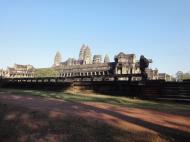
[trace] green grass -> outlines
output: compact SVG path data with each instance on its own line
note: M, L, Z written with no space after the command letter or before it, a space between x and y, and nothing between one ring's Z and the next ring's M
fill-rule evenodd
M61 100L76 102L93 102L108 103L108 104L124 106L139 108L151 109L164 111L169 112L175 112L179 113L185 111L190 111L190 105L180 104L176 103L172 103L156 101L142 100L134 98L135 99L124 97L120 97L104 95L89 93L88 95L80 94L74 94L61 92L49 91L28 90L11 89L1 89L0 94L4 92L4 93L9 94L13 94L35 96L43 97L48 98L63 99Z

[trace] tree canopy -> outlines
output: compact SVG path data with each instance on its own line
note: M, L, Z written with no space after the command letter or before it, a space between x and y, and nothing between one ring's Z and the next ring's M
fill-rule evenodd
M182 81L183 80L190 79L190 72L183 73L182 71L178 71L176 74L176 77L177 81Z
M56 69L50 68L44 68L40 69L36 69L35 74L36 77L57 77L58 75L58 71L54 70Z

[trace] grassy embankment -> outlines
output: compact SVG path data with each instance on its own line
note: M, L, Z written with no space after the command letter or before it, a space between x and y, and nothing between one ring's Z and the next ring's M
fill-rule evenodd
M108 104L132 107L137 108L143 108L147 109L160 110L164 112L168 112L179 113L183 111L189 111L190 109L190 105L184 104L175 103L169 102L171 103L158 101L142 100L134 98L135 99L133 99L125 97L110 96L106 95L96 94L91 93L89 94L74 94L61 92L47 91L29 90L9 89L4 89L0 91L2 92L6 92L7 94L11 94L35 96L47 98L51 98L60 99L67 101L78 102L93 102L108 103Z

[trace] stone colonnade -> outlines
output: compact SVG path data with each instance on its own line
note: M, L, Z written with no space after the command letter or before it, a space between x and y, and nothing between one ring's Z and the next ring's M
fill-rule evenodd
M95 71L93 72L76 72L62 73L61 72L60 77L74 77L77 76L75 77L80 76L78 77L83 76L100 76L109 75L110 74L109 71Z

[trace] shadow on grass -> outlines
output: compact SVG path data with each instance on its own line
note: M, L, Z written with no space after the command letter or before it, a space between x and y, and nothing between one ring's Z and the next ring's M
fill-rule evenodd
M117 138L124 137L125 134L126 133L118 129L112 127L103 123L95 122L88 121L83 118L75 116L75 117L68 116L61 118L51 118L47 115L36 111L32 111L21 108L8 107L5 105L1 105L0 108L0 138L1 142L19 142L24 141L28 142L29 141L36 142L40 141L57 142L63 142L61 141L68 142L108 142L117 141Z
M164 126L161 124L159 125L155 123L153 123L137 118L126 115L121 114L111 110L99 108L84 104L79 103L78 105L79 105L86 108L86 110L97 111L95 112L106 114L112 116L113 116L122 120L128 122L144 127L157 132L164 136L168 138L172 141L179 142L189 142L190 138L190 133L188 132L177 129L171 128ZM178 125L177 123L176 126ZM79 111L78 113L80 113Z
M0 92L4 92L3 91L7 94L27 95L30 96L36 96L48 98L62 99L62 100L74 102L97 102L106 103L114 105L126 106L128 107L139 108L157 110L162 110L162 112L186 116L190 116L190 105L183 104L173 103L154 101L145 100L135 99L124 97L118 97L105 95L91 94L87 95L77 94L67 93L56 91L46 91L30 90L10 89L5 89L1 91Z
M154 141L162 142L166 141L162 139L157 135L146 132L146 133L141 132L141 133L133 131L125 131L109 125L105 123L97 121L87 119L77 116L65 116L54 118L50 117L50 115L41 112L35 111L30 110L26 108L14 106L8 106L4 104L0 104L0 138L1 142L60 142L139 142L156 142Z
M16 108L14 107L10 108L5 105L1 105L0 119L1 119L0 126L0 138L4 139L8 138L6 142L8 142L11 138L15 139L21 137L27 141L38 141L41 139L45 140L55 138L61 141L80 141L84 142L89 141L105 141L103 142L120 141L132 142L135 141L145 141L149 142L158 141L163 141L160 136L150 133L140 133L133 130L124 131L104 123L103 122L93 121L91 117L88 117L85 119L78 116L66 116L62 118L52 118L48 115L37 112L31 112L30 110L23 108ZM37 110L40 110L41 107L48 106L48 110L46 107L47 114L49 110L53 111L53 110L62 112L64 105L69 106L70 110L68 111L75 112L70 108L74 108L76 106L84 109L78 109L77 112L78 114L82 113L84 114L93 111L100 114L103 114L117 118L124 121L132 123L157 132L163 136L175 141L182 142L189 142L190 137L190 133L149 122L145 121L141 119L118 113L111 110L99 108L82 103L72 98L76 96L80 98L82 96L76 95L68 95L63 94L64 102L56 102L51 100L45 99L38 99L34 97L28 100L24 97L19 98L21 103L30 104L35 102L38 104L35 104ZM47 93L43 92L36 92L37 96L45 95L43 97L48 97L52 95L62 97L58 94L51 92ZM21 95L29 95L28 90L24 93ZM19 99L15 97L12 101L16 101ZM74 100L74 103L66 102L71 99L72 102ZM34 91L30 93L34 95ZM67 96L68 98L64 97Z

